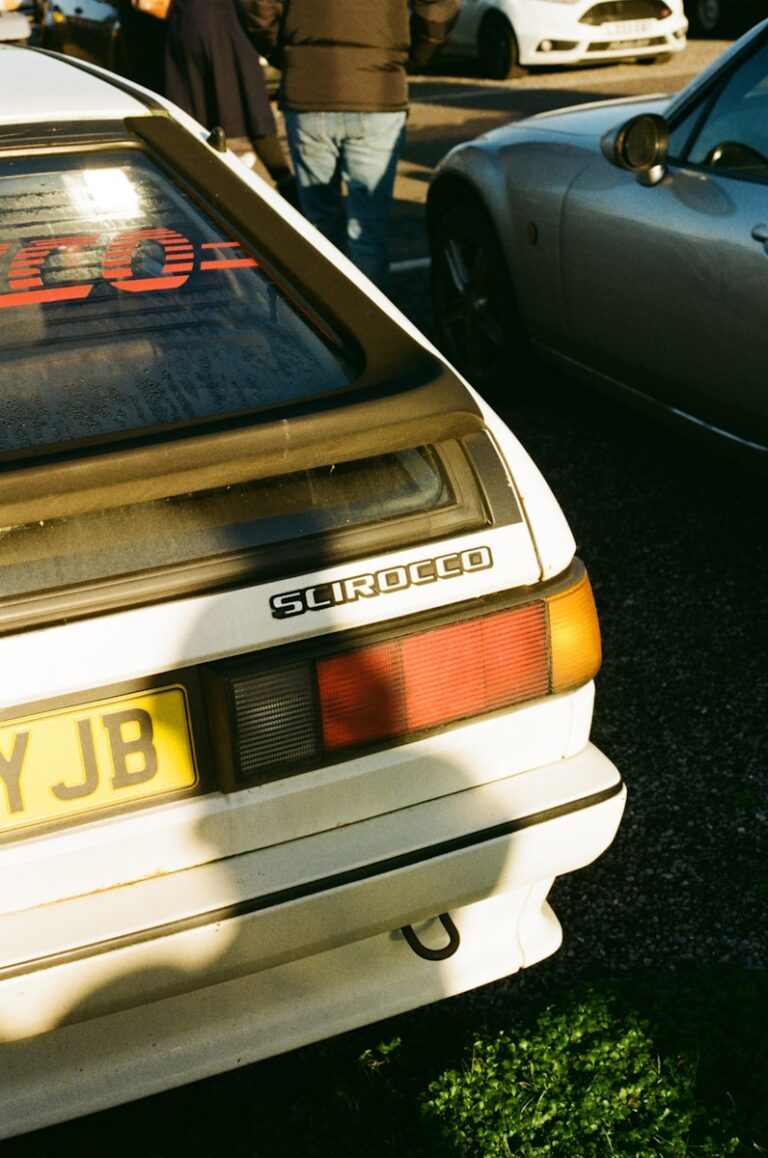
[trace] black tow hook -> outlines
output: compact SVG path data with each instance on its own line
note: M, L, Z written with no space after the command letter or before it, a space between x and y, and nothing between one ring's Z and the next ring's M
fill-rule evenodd
M444 913L437 916L449 938L448 942L443 948L433 949L425 946L419 939L411 925L402 927L401 931L407 943L416 955L428 961L439 961L448 959L458 950L460 943L460 937L459 932L449 913Z

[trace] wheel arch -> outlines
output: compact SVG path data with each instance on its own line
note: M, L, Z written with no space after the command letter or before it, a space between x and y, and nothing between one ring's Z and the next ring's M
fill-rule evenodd
M516 23L517 15L511 10L511 6L500 0L500 2L486 7L477 23L475 33L475 47L477 59L483 70L483 39L492 25L506 26L510 42L510 57L506 68L499 74L483 71L485 75L497 80L506 80L525 76L528 70L520 61L520 46Z
M453 173L447 173L438 176L431 183L427 192L426 207L426 226L429 239L433 238L437 222L442 214L455 202L469 196L480 198L472 183L464 178Z
M451 205L457 202L471 200L485 213L499 240L500 248L511 275L513 271L506 235L501 221L497 219L493 206L494 202L503 204L498 197L488 196L483 190L483 186L493 191L499 176L489 158L487 163L476 167L480 174L480 178L470 177L462 172L450 171L438 175L432 182L428 191L426 206L426 224L429 242L433 242L438 221ZM479 149L475 154L475 161L481 155Z
M501 17L506 21L514 35L516 36L516 31L513 16L509 6L501 2L497 3L488 3L483 5L479 20L477 25L478 31L483 22L489 18L493 19L497 17Z
M487 199L481 190L477 181L462 173L448 171L437 175L431 183L427 193L426 210L426 220L428 233L432 236L437 221L450 205L463 200L471 200L477 203L493 222L493 217Z
M442 333L444 349L457 366L480 391L491 398L501 387L500 368L514 367L529 371L532 353L529 335L522 316L510 252L510 238L502 222L493 213L487 190L483 191L461 172L449 171L432 182L427 199L427 229L432 259L431 281L433 310L438 331ZM498 316L491 301L503 302L506 316L504 327L505 336L498 347L498 356L490 351L486 374L478 377L478 368L464 362L467 351L453 345L455 338L441 330L439 303L441 295L442 245L443 221L457 215L462 222L473 220L482 222L500 273L491 277L497 290L490 290L491 298L486 297L482 313L490 306L493 315ZM484 293L488 293L491 283L484 283ZM455 320L448 323L449 328L455 326Z

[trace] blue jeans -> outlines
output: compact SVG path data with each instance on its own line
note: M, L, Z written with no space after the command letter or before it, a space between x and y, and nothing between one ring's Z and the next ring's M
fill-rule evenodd
M373 281L383 289L387 289L389 272L389 221L397 163L405 140L406 112L299 112L286 109L284 115L289 146L297 180L300 206L304 216L341 250Z

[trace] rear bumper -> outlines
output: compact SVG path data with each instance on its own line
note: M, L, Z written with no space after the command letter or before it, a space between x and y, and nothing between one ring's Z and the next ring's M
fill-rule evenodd
M415 956L398 933L384 933L334 950L139 1009L67 1027L59 1031L0 1048L4 1075L1 1101L0 1137L7 1137L161 1091L298 1047L492 981L532 962L521 959L520 930L524 926L529 949L542 959L560 945L560 926L542 896L547 885L488 900L453 914L463 938L456 956L444 962L428 962Z
M258 891L270 874L263 863L218 866L234 902L131 934L78 945L73 935L68 950L7 966L0 977L0 1067L6 1076L0 1090L0 1136L9 1136L205 1077L484 984L542 959L558 947L561 933L545 899L554 877L589 864L609 846L621 818L625 793L616 769L590 745L576 757L502 781L330 834L339 843L357 837L358 865L324 875L316 870L322 859L320 846L314 872L286 889ZM399 930L450 910L462 938L457 952L444 962L425 961L412 953ZM551 783L535 812L519 810L521 781L528 776ZM377 825L389 825L391 854L376 856ZM160 886L174 877L154 881L156 904L143 912L161 913L164 901ZM440 928L422 937L446 940Z

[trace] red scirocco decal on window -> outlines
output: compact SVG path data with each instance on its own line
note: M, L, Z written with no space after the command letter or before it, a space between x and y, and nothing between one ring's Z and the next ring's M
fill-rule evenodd
M133 292L146 292L179 288L186 282L194 267L194 249L190 241L174 230L162 228L125 231L117 236L110 244L103 258L102 271L104 278L116 288ZM163 248L165 260L159 275L151 278L134 277L132 266L132 260L137 247L151 241L157 242Z
M0 279L0 308L86 299L96 284L90 269L88 279L76 257L88 250L97 251L105 245L100 272L101 279L117 290L135 293L175 290L183 286L196 267L197 255L193 242L175 230L160 227L127 230L108 240L96 234L79 234L24 242L13 255L5 276L9 288L5 292ZM228 255L241 249L238 242L223 241L200 243L200 250L206 253L221 250L229 251L227 256L200 258L197 268L202 271L256 267L258 263L254 258ZM164 261L158 275L150 277L135 275L133 269L134 260L144 246L154 243L162 248ZM58 257L55 285L45 285L45 265L54 254ZM12 249L12 243L0 241L0 269L4 258ZM66 255L71 259L72 279L71 284L60 284L66 279Z
M42 278L42 269L47 257L56 252L78 250L94 246L100 240L94 235L77 235L64 238L47 238L27 243L13 257L8 270L8 282L11 292L0 294L0 306L10 306L86 298L92 290L92 284L84 283L46 288ZM0 245L0 257L11 248L7 242Z

